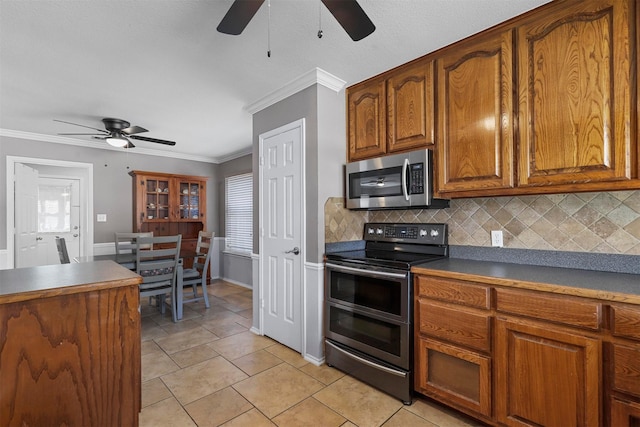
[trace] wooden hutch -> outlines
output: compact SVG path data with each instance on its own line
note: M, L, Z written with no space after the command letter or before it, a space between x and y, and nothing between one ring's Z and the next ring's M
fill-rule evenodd
M160 236L182 234L182 249L189 250L195 250L199 231L206 229L206 189L207 177L171 174L134 170L129 173L133 178L133 232L153 232L155 236Z

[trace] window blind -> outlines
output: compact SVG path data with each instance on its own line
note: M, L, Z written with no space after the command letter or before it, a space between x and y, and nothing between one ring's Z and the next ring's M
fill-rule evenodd
M252 173L244 174L227 177L225 180L226 220L226 248L230 250L251 252L253 243L252 234L252 217L253 192L252 189Z

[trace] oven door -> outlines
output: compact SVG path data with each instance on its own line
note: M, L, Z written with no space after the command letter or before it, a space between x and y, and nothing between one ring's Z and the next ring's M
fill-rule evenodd
M374 267L368 266L363 269L352 266L327 263L325 285L325 337L396 366L406 369L410 369L411 337L412 332L411 319L411 310L409 286L410 275L408 271L374 271Z
M409 323L410 293L409 271L396 270L368 265L344 262L326 262L325 297L327 301L356 309L360 311L380 316L396 322Z

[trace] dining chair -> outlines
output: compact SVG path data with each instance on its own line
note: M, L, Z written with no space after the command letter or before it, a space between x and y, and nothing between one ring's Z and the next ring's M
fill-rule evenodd
M153 232L140 232L136 233L128 232L115 232L115 244L116 262L131 270L135 270L136 267L135 262L135 251L137 247L137 238L142 237L153 237Z
M166 295L170 296L173 322L177 322L176 300L175 295L177 275L182 235L173 236L137 237L137 247L135 251L136 261L136 272L144 279L140 285L140 297L156 297L162 314L165 314L165 307Z
M62 264L68 264L71 262L70 261L66 245L65 238L62 238L57 236L55 237L56 243L56 245L61 265Z
M177 315L180 320L183 314L183 307L184 303L192 302L204 300L206 309L210 307L207 290L207 281L210 261L212 253L212 246L214 234L213 232L200 231L198 235L198 239L196 247L196 255L193 261L193 267L188 269L179 269L176 293ZM192 286L192 294L185 300L184 290L184 286ZM198 295L198 284L202 289L202 295Z

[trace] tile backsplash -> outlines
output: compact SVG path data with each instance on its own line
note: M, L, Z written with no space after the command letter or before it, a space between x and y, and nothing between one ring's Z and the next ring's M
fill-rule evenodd
M619 191L487 198L453 199L448 209L424 210L353 211L344 208L344 197L330 197L325 204L325 243L362 240L363 227L366 222L441 222L449 224L449 245L491 246L490 230L503 230L504 247L513 248L640 255L640 191Z

